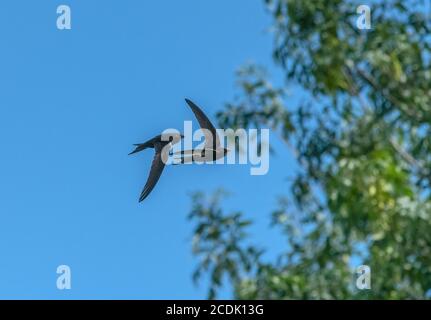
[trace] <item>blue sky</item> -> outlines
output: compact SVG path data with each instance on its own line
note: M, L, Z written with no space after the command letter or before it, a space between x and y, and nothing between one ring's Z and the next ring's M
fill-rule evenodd
M226 210L243 210L256 224L252 227L253 241L269 249L269 257L283 247L283 242L268 228L270 210L276 207L276 195L287 192L286 176L278 175L294 165L289 154L283 151L270 159L270 172L264 176L250 176L248 165L228 166L185 166L167 167L155 189L142 204L137 201L150 169L153 152L148 150L135 157L126 156L134 144L159 134L166 128L182 128L184 120L195 120L183 99L188 97L199 103L211 118L236 94L234 71L248 60L265 64L275 73L271 58L272 35L267 32L271 22L261 0L107 1L8 1L0 1L0 31L2 46L0 53L0 253L0 298L69 299L73 298L164 299L205 298L207 286L203 283L196 287L190 278L197 262L191 253L192 224L185 218L191 209L190 193L199 190L211 192L222 186L233 194L225 203ZM61 4L70 5L72 12L72 30L59 31L56 27L56 7ZM56 267L63 263L72 268L72 289L61 291L56 288ZM225 289L222 297L230 298L229 290ZM278 144L271 135L273 147Z

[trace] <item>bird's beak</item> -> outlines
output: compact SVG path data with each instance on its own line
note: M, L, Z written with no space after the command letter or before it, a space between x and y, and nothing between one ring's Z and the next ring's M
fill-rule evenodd
M180 134L181 138L184 139L184 135Z

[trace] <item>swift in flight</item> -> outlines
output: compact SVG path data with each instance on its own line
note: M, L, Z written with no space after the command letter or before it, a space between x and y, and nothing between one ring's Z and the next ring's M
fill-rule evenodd
M155 152L150 171L147 181L141 194L139 200L140 203L148 196L155 186L159 179L162 173L169 156L169 152L172 146L180 141L184 136L180 134L172 134L166 137L167 139L163 139L163 135L159 135L143 143L139 144L135 144L136 148L129 155L137 153L144 150L148 148L154 148Z

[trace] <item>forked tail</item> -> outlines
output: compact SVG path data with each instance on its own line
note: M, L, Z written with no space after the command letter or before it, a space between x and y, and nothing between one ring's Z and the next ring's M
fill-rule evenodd
M136 146L135 150L134 150L128 154L131 155L137 153L150 147L153 147L152 141L151 140L144 143L138 144L134 144L134 146Z

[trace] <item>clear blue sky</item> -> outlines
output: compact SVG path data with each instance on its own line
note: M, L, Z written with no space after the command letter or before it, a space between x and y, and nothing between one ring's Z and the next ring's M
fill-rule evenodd
M137 201L147 176L153 154L152 149L134 157L127 156L133 144L155 136L168 127L181 128L184 120L195 120L183 100L188 97L198 102L213 119L215 114L236 93L234 71L249 60L271 66L272 36L267 31L271 22L261 0L107 1L18 1L0 1L0 143L0 298L49 298L53 299L86 298L150 299L155 298L205 298L207 285L194 286L190 277L197 262L191 253L192 226L186 218L191 206L190 192L224 187L234 194L224 203L227 210L242 210L256 222L251 231L255 242L275 253L284 243L268 228L270 211L276 207L276 196L287 190L286 176L278 175L293 166L289 154L281 152L270 159L270 172L265 176L249 176L249 166L185 166L167 167L154 191L142 204ZM59 31L56 27L56 7L61 4L71 5L72 13L72 31ZM56 267L63 263L72 268L72 290L61 291L56 288ZM226 289L223 297L231 297Z

